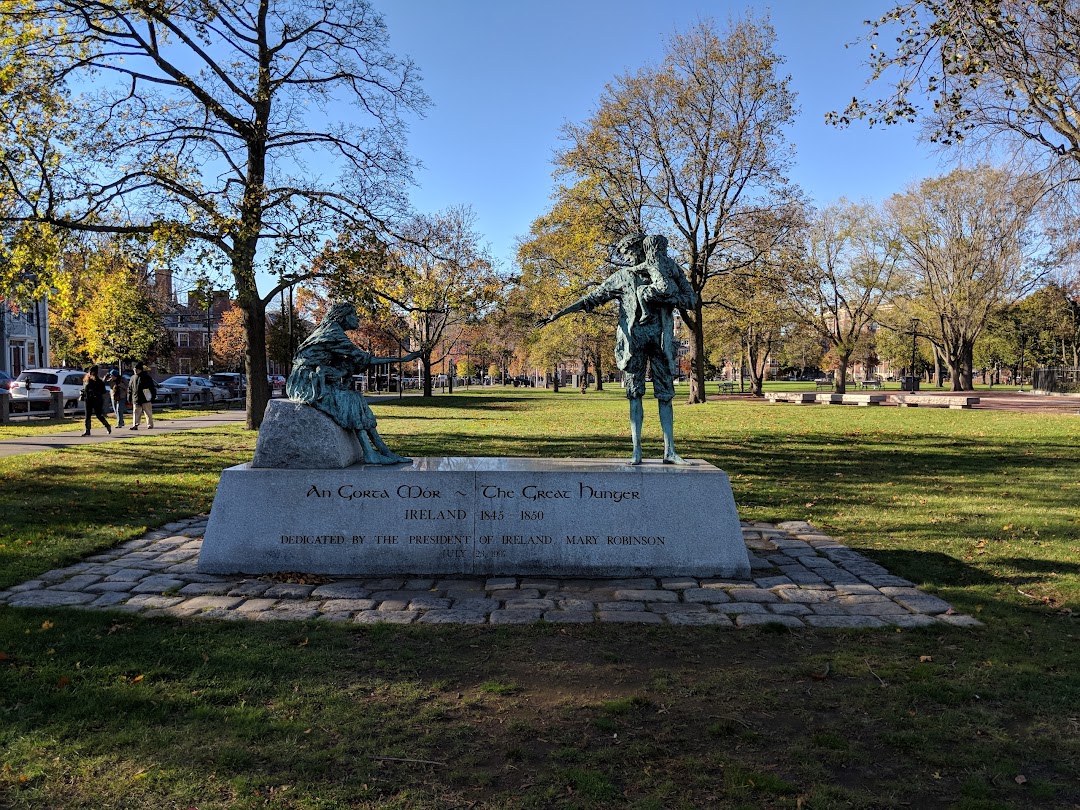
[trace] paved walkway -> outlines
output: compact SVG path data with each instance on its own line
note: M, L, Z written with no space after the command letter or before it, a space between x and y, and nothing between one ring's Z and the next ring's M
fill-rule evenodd
M322 620L345 623L441 624L618 623L744 627L771 623L796 628L905 628L942 625L978 627L978 619L955 613L949 605L802 522L742 524L751 563L751 580L685 578L551 579L532 577L496 577L337 579L325 577L230 577L197 573L197 561L207 516L172 524L116 548L0 592L0 603L15 607L67 607L218 620Z
M141 436L162 434L229 424L245 423L246 413L242 408L237 410L211 411L195 416L183 418L170 418L164 414L155 414L155 428L149 429L144 421L137 431L130 430L130 416L123 427L113 426L112 433L107 433L104 427L96 423L89 437L82 437L82 423L66 432L28 437L0 440L0 457L7 457L51 450L120 441Z

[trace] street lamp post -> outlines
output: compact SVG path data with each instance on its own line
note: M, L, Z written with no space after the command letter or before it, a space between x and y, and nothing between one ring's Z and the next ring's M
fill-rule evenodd
M916 389L916 380L915 369L917 350L917 331L920 319L912 316L911 321L912 347L911 358L911 363L909 371L909 385L908 389L911 393L915 393Z

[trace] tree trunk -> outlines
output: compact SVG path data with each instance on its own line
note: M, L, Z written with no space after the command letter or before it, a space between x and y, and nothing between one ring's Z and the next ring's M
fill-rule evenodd
M943 388L943 371L942 354L936 344L932 344L934 356L934 369L933 382L936 387Z
M685 312L684 323L689 327L690 389L687 404L700 404L706 402L704 340L702 310L700 302L691 315Z
M974 385L973 344L967 343L962 347L960 362L960 378L961 390L966 391L974 391Z
M553 386L553 393L559 393L560 382L559 378L558 369L558 364L555 362L552 376Z
M593 355L593 363L596 375L596 380L595 391L603 391L602 370L602 355L600 351L596 351Z
M850 360L850 352L846 354L838 354L838 366L834 380L834 389L835 393L842 394L846 393L846 381L847 371Z
M432 365L431 350L421 354L420 359L422 368L423 382L422 380L423 390L423 397L427 398L433 396L432 385ZM403 381L399 379L399 387Z

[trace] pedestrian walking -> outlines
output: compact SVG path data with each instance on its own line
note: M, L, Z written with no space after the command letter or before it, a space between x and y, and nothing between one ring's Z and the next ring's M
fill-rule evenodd
M135 365L136 374L131 383L132 400L134 405L133 414L133 424L129 430L138 430L142 417L145 413L148 428L154 428L152 404L156 398L157 390L157 385L148 371L141 362Z
M118 428L125 426L124 420L129 387L123 376L118 369L112 369L106 377L105 382L109 387L116 424Z
M104 399L107 391L105 383L99 378L99 367L95 365L90 367L84 381L84 387L81 395L85 405L85 426L83 436L91 436L91 418L96 415L98 419L106 428L110 435L113 429L103 414Z

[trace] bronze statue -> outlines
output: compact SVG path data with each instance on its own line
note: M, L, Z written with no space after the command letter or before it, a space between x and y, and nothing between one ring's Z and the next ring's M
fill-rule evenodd
M291 400L311 405L331 417L339 426L355 432L362 448L365 464L395 464L412 460L395 454L380 437L376 428L376 419L363 394L353 389L352 377L370 367L415 359L419 354L411 353L399 358L378 358L358 348L345 332L359 327L359 318L352 303L338 302L331 305L323 320L299 347L293 361L293 367L286 384L286 392Z
M682 269L667 254L667 240L663 236L635 234L623 238L615 245L615 251L627 265L616 270L595 289L560 311L541 322L543 326L571 313L581 311L589 312L608 301L617 300L619 304L619 317L615 343L615 357L618 368L624 372L626 393L630 403L631 438L633 447L631 465L641 464L641 435L646 369L650 367L664 439L664 463L679 464L687 463L675 452L673 433L673 382L677 366L677 349L674 338L674 307L690 309L696 305L697 297Z

